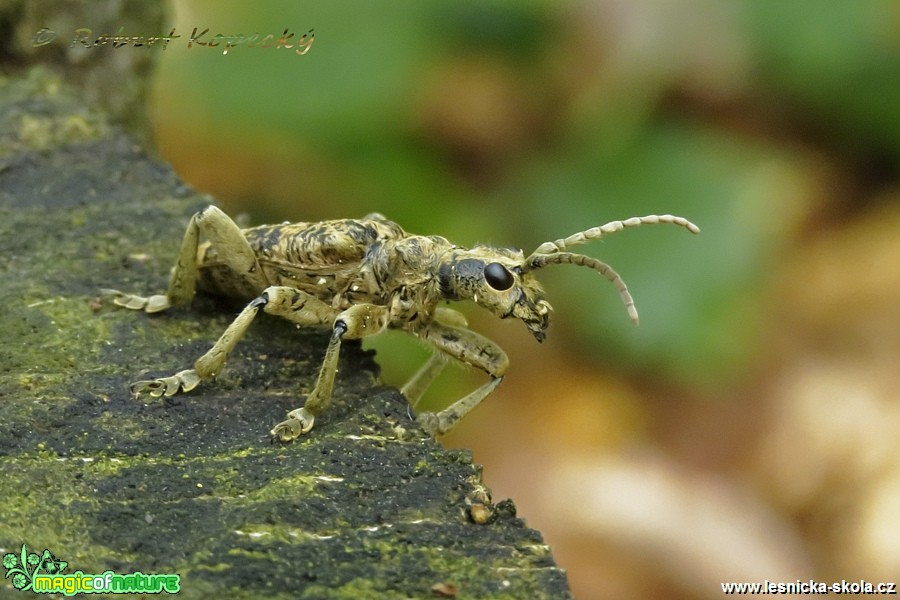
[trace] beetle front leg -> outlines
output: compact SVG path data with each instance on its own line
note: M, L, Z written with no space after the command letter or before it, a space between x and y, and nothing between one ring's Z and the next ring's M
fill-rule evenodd
M417 417L418 422L434 436L442 435L454 427L457 422L477 406L500 384L508 367L508 357L500 347L487 338L466 328L434 321L417 333L419 337L429 342L442 352L466 364L479 368L491 376L491 380L438 413L422 412Z
M435 350L426 362L406 383L400 390L401 394L405 397L414 410L424 394L436 378L440 375L447 363L448 357L442 353Z
M308 395L304 406L288 412L288 419L276 425L270 432L273 439L280 442L289 442L310 430L314 426L315 417L323 412L330 406L341 343L343 339L356 339L378 334L384 330L388 323L389 313L387 307L368 304L360 304L352 306L340 313L334 318L332 332L314 389Z
M406 383L400 390L412 407L414 409L432 383L440 374L446 366L448 357L445 353L435 350L426 362ZM445 307L437 307L432 321L443 325L463 329L467 328L467 322L465 316L457 310Z

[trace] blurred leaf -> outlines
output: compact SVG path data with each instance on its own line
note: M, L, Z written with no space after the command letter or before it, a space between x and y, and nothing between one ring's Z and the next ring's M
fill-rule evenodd
M813 0L782 1L778 0L744 1L758 64L757 71L761 81L776 87L773 91L784 95L784 101L794 104L800 123L828 133L842 143L858 151L875 144L889 148L895 157L900 156L900 55L900 5L890 0L865 0L822 4Z
M672 213L691 219L703 229L696 239L673 226L663 225L628 230L583 247L583 251L609 263L625 279L641 313L641 326L633 328L613 288L594 275L554 269L541 274L557 309L555 321L570 331L584 348L630 368L662 371L692 381L715 381L741 370L759 350L757 337L762 317L762 297L766 276L785 241L799 204L805 201L802 175L786 156L768 148L682 124L659 125L617 157L601 154L588 147L577 148L569 160L550 160L527 172L529 231L534 245L610 221L639 215Z

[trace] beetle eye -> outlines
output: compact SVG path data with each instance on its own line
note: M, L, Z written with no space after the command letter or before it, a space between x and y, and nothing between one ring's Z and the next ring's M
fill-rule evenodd
M509 289L514 284L514 278L510 272L500 263L494 262L485 266L484 271L484 276L487 283L494 289L500 291Z

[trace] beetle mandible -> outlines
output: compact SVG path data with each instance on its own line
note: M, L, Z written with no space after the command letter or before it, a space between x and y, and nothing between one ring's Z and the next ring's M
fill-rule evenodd
M638 314L624 281L610 266L594 258L571 252L569 248L627 228L659 223L675 224L697 234L700 228L684 218L670 215L651 215L612 222L544 243L527 257L519 250L480 246L469 249L452 244L443 237L412 235L378 213L356 220L348 219L309 223L289 223L240 229L224 212L212 205L192 215L166 293L145 297L112 290L102 290L118 306L153 313L190 303L197 289L249 302L209 351L190 368L170 376L131 384L132 393L166 397L191 389L216 374L260 310L303 326L331 328L331 334L317 380L303 407L292 410L270 432L273 439L286 443L311 430L316 417L330 406L341 340L373 336L389 328L408 332L434 348L430 358L401 389L413 408L450 357L488 373L490 380L438 413L419 412L417 421L434 436L447 432L500 384L509 365L506 353L489 339L467 328L466 319L458 311L439 305L447 301L471 300L501 318L519 318L539 343L545 338L552 309L533 273L549 264L572 264L592 268L615 285L631 319L637 324Z

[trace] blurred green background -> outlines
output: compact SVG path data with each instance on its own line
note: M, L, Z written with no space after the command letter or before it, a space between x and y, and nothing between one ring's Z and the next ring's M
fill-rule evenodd
M505 384L445 441L473 449L498 497L512 496L531 525L544 531L578 598L719 598L718 581L877 577L900 573L900 547L879 545L874 531L900 533L898 521L883 522L884 506L900 508L897 435L849 437L848 422L863 433L872 423L899 423L896 362L900 357L900 266L897 242L900 141L900 5L891 0L824 2L809 0L672 0L268 2L174 1L173 23L183 37L163 52L152 106L160 151L192 186L215 196L231 215L249 213L250 222L311 221L381 212L416 234L440 234L465 247L480 242L525 249L618 218L667 212L689 218L704 230L697 238L669 225L630 230L584 247L623 275L641 311L641 326L633 328L612 286L588 270L560 266L540 274L555 312L548 342L538 347L522 326L467 309L474 328L499 341L513 362ZM286 48L186 48L193 28L227 35L315 31L315 41L303 57ZM396 334L375 341L387 381L400 386L425 357L424 349ZM483 376L452 368L425 400L443 406L483 381ZM860 483L859 453L883 457L861 471L879 474ZM845 455L818 439L844 439Z

